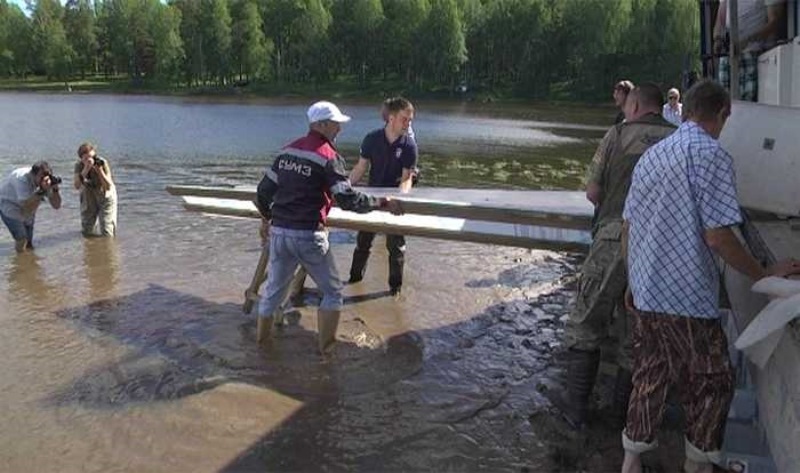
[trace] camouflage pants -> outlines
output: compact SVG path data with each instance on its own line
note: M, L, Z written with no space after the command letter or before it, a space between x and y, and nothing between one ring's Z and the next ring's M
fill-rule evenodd
M677 388L686 418L686 453L688 458L698 462L718 462L729 407L732 399L734 378L729 359L727 339L718 319L704 319L648 312L639 312L632 315L633 323L634 358L633 389L629 402L626 427L623 433L623 444L626 450L640 453L656 447L656 434L662 420L668 388Z
M624 293L627 286L627 278L625 266L621 253L621 222L612 222L604 225L598 229L579 276L577 301L568 319L565 330L565 343L567 348L590 351L606 348L611 348L616 352L617 362L623 369L631 370L631 347L629 333L630 320L624 309Z
M116 190L113 186L110 190L105 192L82 189L80 195L80 209L82 233L86 236L94 235L98 234L104 236L115 236L117 227L117 195Z

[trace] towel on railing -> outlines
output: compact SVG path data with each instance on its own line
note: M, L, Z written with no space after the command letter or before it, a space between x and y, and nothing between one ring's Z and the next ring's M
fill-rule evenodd
M767 277L756 282L751 289L754 292L768 295L772 299L750 323L735 342L735 347L745 353L747 357L761 369L763 369L782 338L785 326L792 320L800 316L800 280L793 280L776 277Z

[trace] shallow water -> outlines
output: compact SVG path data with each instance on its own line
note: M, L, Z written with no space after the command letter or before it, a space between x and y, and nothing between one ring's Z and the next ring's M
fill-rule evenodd
M265 351L254 348L254 321L241 313L242 296L260 254L256 221L190 214L162 190L166 184L256 184L274 149L304 131L303 104L210 102L205 100L138 97L0 94L0 172L46 157L68 179L78 143L94 139L112 165L120 196L119 236L113 241L80 237L77 195L67 188L62 210L40 209L37 219L34 254L16 255L8 232L0 231L0 354L6 361L0 379L0 405L6 406L0 433L0 463L4 471L81 471L418 470L549 470L553 462L528 423L528 414L541 401L535 387L559 335L572 292L563 286L574 274L576 255L409 238L404 291L400 301L388 298L386 252L378 238L365 282L346 288L346 302L334 361L322 364L315 354L315 292L311 288L304 307L287 313L287 323ZM563 123L557 110L508 110L507 118L472 107L420 106L414 126L422 150L423 184L472 187L575 188L603 128L595 127L597 111L587 110L583 124ZM352 157L364 132L380 125L376 106L341 106L355 118L340 139L340 148ZM330 236L340 273L347 269L355 234L336 230Z

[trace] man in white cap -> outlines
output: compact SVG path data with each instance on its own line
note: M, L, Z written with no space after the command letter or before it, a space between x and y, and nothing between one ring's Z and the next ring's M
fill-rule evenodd
M399 202L385 198L378 198L355 191L350 184L344 161L335 148L335 139L341 129L341 124L349 121L350 117L342 113L334 103L319 101L308 108L309 131L307 135L294 141L280 151L258 186L256 204L262 216L262 235L269 235L269 273L265 289L259 304L257 336L258 343L265 343L271 331L274 314L285 297L296 269L300 265L313 279L323 295L318 312L319 350L323 356L328 355L334 343L342 302L342 286L329 245L326 219L334 200L341 209L362 213L381 208L396 214L403 213Z

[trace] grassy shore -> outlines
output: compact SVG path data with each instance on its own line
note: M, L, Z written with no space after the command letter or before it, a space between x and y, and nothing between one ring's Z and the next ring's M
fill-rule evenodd
M88 93L204 97L222 100L304 101L321 99L338 100L353 104L374 104L391 95L404 95L418 103L444 110L451 109L455 112L477 112L481 115L511 118L605 125L617 111L606 103L590 103L572 100L562 92L555 99L535 100L518 97L509 92L480 90L472 90L465 94L460 94L445 88L422 89L411 87L408 82L397 80L375 80L365 85L350 77L343 77L323 83L297 83L255 82L226 86L209 85L189 87L185 85L152 81L133 82L128 76L107 77L103 76L95 76L67 81L55 81L40 77L31 77L24 79L0 79L0 92L61 93Z
M458 97L457 93L440 88L421 90L410 88L407 82L395 80L372 81L363 85L353 78L344 77L320 83L309 82L303 83L290 83L242 81L234 85L216 85L212 84L189 87L184 84L180 84L152 81L135 81L126 76L106 77L102 75L64 81L49 80L44 77L33 76L23 79L0 79L0 91L85 92L134 93L173 95L236 95L247 94L272 97L279 96L289 96L306 97L314 95L326 95L336 98L359 97L381 97L391 93L443 98Z

